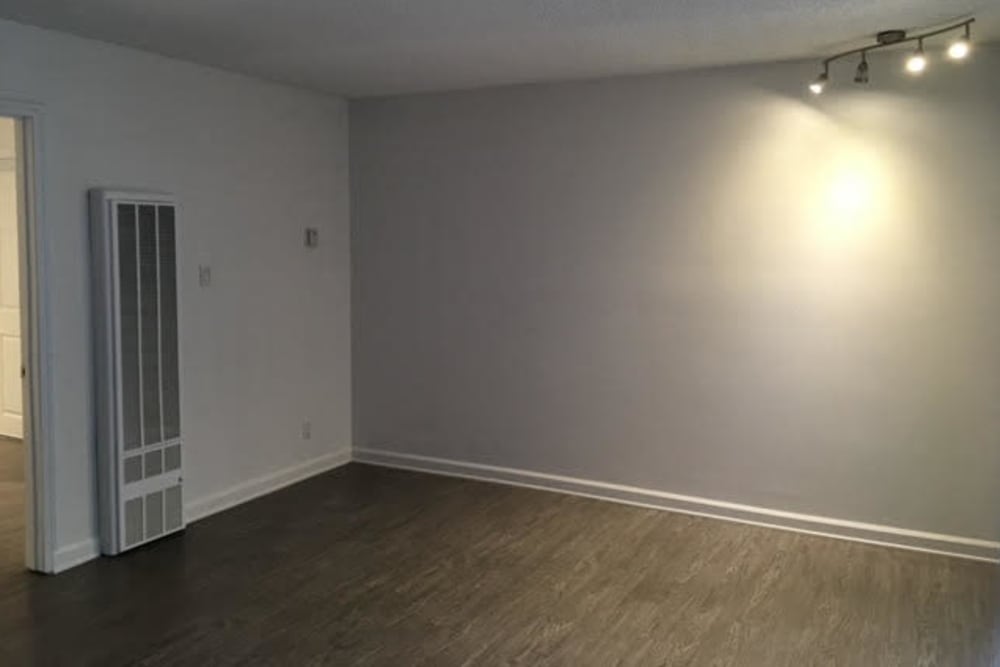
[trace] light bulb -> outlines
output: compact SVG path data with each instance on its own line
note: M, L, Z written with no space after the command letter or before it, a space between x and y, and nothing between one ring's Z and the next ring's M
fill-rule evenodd
M814 81L809 84L810 91L815 95L821 94L824 90L829 76L824 72L817 77Z
M967 57L971 50L971 46L968 40L963 38L952 43L949 48L947 53L950 58L956 60L961 60Z
M954 60L961 60L966 58L969 54L971 50L971 24L967 22L964 26L964 36L951 44L947 52L949 57Z
M926 68L927 64L927 60L921 47L906 60L906 70L912 74L921 74Z

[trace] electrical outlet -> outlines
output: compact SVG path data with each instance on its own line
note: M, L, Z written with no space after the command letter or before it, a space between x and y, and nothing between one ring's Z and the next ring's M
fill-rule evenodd
M301 435L303 440L311 440L312 430L311 421L307 420L302 422Z

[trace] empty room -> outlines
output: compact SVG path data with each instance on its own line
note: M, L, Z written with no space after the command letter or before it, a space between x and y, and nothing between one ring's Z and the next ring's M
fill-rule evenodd
M0 0L0 665L559 665L996 667L1000 656L1000 8L996 0L616 0L489 2L485 0L172 0Z

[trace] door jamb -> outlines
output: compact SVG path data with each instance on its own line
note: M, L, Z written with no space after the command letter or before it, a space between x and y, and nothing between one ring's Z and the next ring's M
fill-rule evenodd
M27 567L32 570L53 574L57 569L55 539L55 492L53 458L51 388L51 359L47 247L44 231L43 160L43 105L23 98L0 95L0 115L19 120L19 159L23 213L19 216L22 349L22 364L27 382L24 421L26 472L25 506L26 536L25 553Z

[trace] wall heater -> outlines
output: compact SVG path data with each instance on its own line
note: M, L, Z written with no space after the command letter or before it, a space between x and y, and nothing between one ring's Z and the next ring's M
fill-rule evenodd
M100 486L102 553L115 554L184 528L178 334L176 230L176 206L172 196L100 189L90 191L92 227L97 430Z

